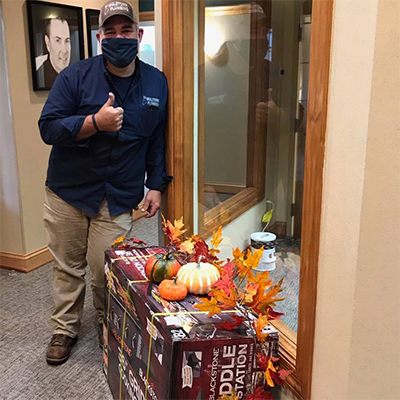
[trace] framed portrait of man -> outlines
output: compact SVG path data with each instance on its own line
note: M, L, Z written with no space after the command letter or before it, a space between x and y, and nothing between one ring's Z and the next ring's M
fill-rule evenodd
M78 61L84 59L84 48L83 29L82 8L47 2L28 0L27 5L29 32L33 86L34 90L50 90L59 73L65 68Z
M86 9L86 17L87 33L88 49L88 53L89 57L97 56L97 55L101 54L101 48L96 36L99 29L99 18L100 10Z

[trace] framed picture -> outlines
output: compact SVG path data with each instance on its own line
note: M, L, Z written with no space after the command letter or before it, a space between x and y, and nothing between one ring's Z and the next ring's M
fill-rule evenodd
M27 5L29 32L33 84L34 90L50 90L56 78L61 71L68 66L80 60L84 59L84 48L83 29L82 8L47 2L28 0Z
M86 9L86 17L87 33L88 49L89 57L97 56L97 55L101 54L101 49L97 39L96 34L99 29L99 17L100 11L92 9Z

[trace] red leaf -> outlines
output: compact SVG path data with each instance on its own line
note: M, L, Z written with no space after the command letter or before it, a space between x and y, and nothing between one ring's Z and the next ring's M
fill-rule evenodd
M230 278L234 277L234 273L235 263L230 261L228 258L228 262L224 265L222 267L222 272L223 276L226 276Z
M265 371L267 369L269 357L268 357L264 355L258 355L257 361L258 363L258 365L262 371Z
M242 325L244 318L245 317L233 316L234 322L224 322L218 325L217 328L220 329L228 330L232 330L236 327Z
M278 371L280 378L284 381L285 381L287 377L288 376L294 371L292 370L280 370Z
M288 370L284 370L274 371L270 370L269 372L274 382L278 385L282 386L288 375L290 375L293 371Z
M194 246L194 256L192 261L198 262L200 257L201 256L202 256L201 261L203 262L207 262L212 263L218 260L218 258L210 253L209 248L206 242L202 238L198 238L195 243Z
M224 290L227 295L229 296L230 292L230 288L235 288L235 286L231 278L230 278L226 275L225 275L213 285L213 288Z
M249 394L246 396L246 400L274 400L274 397L273 397L271 392L269 391L265 391L263 387L259 387L255 390L254 394Z
M281 386L284 384L284 381L280 378L279 373L275 371L269 370L269 373L274 382L278 385Z
M272 307L267 307L266 312L268 314L269 318L269 320L275 320L280 319L281 315L282 316L286 314L284 313L277 312L272 309Z
M128 240L136 244L147 245L147 243L139 239L135 238L132 238L128 239Z

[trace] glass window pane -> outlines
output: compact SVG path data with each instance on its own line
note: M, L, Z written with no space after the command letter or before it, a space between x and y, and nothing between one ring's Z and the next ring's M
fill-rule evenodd
M230 217L231 209L247 211L246 202L259 203L260 215L257 223L252 222L254 232L265 232L272 243L260 234L259 238L270 251L265 250L261 269L271 269L270 273L274 281L284 278L283 291L286 301L276 309L286 312L282 319L292 330L297 331L304 169L310 41L311 31L311 1L292 0L225 1L206 0L204 11L199 9L198 17L205 20L198 23L199 56L198 117L199 122L198 147L198 205L198 221L200 233L208 233L207 224L211 216L222 224L235 223ZM262 222L263 213L273 209L271 219L268 224ZM252 194L258 198L253 202ZM256 248L260 243L252 243Z

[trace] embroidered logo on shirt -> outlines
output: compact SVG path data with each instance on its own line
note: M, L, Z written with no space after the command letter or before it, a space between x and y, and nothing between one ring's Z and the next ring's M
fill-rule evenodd
M160 108L159 107L160 100L158 98L143 96L142 105L144 107L156 109Z

